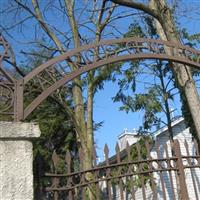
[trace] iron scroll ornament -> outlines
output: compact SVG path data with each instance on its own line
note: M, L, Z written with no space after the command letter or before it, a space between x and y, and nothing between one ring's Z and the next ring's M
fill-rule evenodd
M14 93L12 87L9 87L7 84L0 82L0 102L1 100L0 109L0 113L5 113L6 115L6 111L8 111L12 108L14 99Z
M124 38L122 39L118 39L103 41L95 44L85 45L65 53L46 62L33 70L22 79L17 82L17 96L15 104L15 120L18 121L26 119L35 109L41 103L50 95L59 88L80 75L87 72L109 64L114 63L131 60L146 59L157 59L180 63L199 69L200 69L200 51L183 45L166 41L141 38ZM24 106L24 98L26 98L26 94L24 92L31 81L38 86L40 92L36 98L25 107Z
M0 114L8 116L6 115L12 116L14 113L14 107L15 89L15 79L5 70L3 65L4 59L9 59L9 45L8 43L0 33Z

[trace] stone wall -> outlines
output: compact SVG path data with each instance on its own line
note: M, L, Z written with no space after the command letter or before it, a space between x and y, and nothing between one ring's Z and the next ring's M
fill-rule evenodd
M33 159L32 144L31 140L40 136L40 131L38 125L31 123L26 123L18 122L14 123L10 122L0 122L0 200L33 200L33 166L32 168Z

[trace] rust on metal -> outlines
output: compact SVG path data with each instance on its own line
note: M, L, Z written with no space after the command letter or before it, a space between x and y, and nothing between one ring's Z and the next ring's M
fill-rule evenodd
M145 59L154 59L167 60L181 63L186 64L193 67L200 68L199 57L200 59L200 52L194 49L188 47L173 43L159 40L135 38L124 38L126 39L121 39L105 41L100 42L96 44L90 45L86 45L79 48L66 53L47 62L36 68L26 76L24 78L24 85L28 84L32 80L38 81L36 80L42 80L43 84L41 84L41 81L37 84L41 86L41 92L24 110L24 119L43 101L51 94L56 90L67 83L71 81L78 76L84 73L109 64L124 61L130 60ZM171 55L167 55L165 51L166 48L170 48L171 52ZM48 71L54 71L54 78L50 77ZM78 66L72 70L70 65L73 61L73 66ZM75 58L79 56L81 61L79 63ZM63 64L62 69L60 66ZM97 48L99 52L96 52ZM61 62L65 62L64 64Z
M183 199L187 199L185 200L189 199L188 194L186 182L184 168L184 166L181 153L179 141L177 140L176 140L174 145L175 151L175 155L177 156L177 160L178 176L179 180L180 194L180 198ZM187 158L190 159L190 157Z
M186 154L182 156L179 143L176 139L173 146L159 145L156 148L152 159L150 145L148 140L145 146L141 146L141 144L132 145L121 151L116 145L116 153L114 157L110 158L107 144L104 149L105 161L93 165L92 169L84 170L81 166L78 170L77 166L73 169L72 160L72 156L68 151L66 154L66 170L64 169L65 173L60 173L55 169L50 173L45 173L45 178L48 178L48 186L45 187L46 194L52 194L55 200L64 197L68 199L84 199L86 195L83 191L87 188L94 186L94 190L98 191L95 195L95 199L145 199L182 199L186 200L189 199L188 190L193 188L195 195L200 195L200 190L194 185L198 184L198 180L194 178L189 179L194 183L187 185L185 176L188 175L188 169L192 169L196 174L200 172L200 166L198 161L200 157L198 153L195 154L189 153L187 145L185 148ZM53 158L54 166L59 166L59 161L58 156L54 151ZM86 179L88 173L91 173L93 178L90 180ZM84 158L83 151L80 158L80 166ZM96 162L96 154L93 158L94 162ZM144 148L146 153L147 152L144 158ZM173 149L174 155L170 154ZM195 149L199 147L194 145ZM151 184L153 179L154 185Z
M9 54L8 49L9 49L9 45L0 33L0 36L0 78L0 116L4 116L5 119L8 119L8 116L13 117L14 115L14 106L15 98L17 95L15 91L15 86L16 82L15 80L4 67L3 65L4 63L4 59L8 59L9 58Z
M122 39L116 39L104 41L100 41L99 43L89 45L85 45L81 47L65 53L48 61L45 63L37 67L23 78L17 81L16 88L14 92L15 97L14 99L15 103L14 115L14 119L18 121L26 119L37 107L41 103L51 94L62 86L68 83L82 74L87 72L109 64L114 63L131 60L152 59L157 59L181 63L195 68L200 69L200 51L192 48L171 42L153 39L135 38L124 38ZM37 86L38 94L28 105L24 106L24 101L30 94L23 91L29 91L29 87L33 84ZM2 66L2 61L4 57L8 56L8 44L1 36L0 40L0 44L6 50L2 53L0 53L0 63ZM8 79L13 79L5 71L1 66L0 71L0 78L2 75ZM6 89L4 81L0 80L0 85ZM168 55L166 52L167 49ZM13 83L13 80L10 82Z

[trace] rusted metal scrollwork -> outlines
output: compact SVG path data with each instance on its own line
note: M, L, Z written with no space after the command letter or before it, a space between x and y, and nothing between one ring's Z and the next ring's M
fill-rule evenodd
M34 81L38 85L40 85L40 90L41 92L35 100L29 105L25 108L24 113L24 119L44 100L54 91L63 85L69 82L78 76L84 73L108 64L124 61L130 60L145 59L155 59L166 60L174 62L182 63L193 67L200 68L200 52L194 49L182 45L164 41L151 39L131 38L126 38L124 39L117 39L106 41L102 41L96 44L88 45L83 46L79 48L66 53L47 62L43 64L35 69L24 78L25 87L30 81Z
M4 39L2 35L0 35L0 115L5 116L0 120L7 119L7 116L11 116L14 115L14 105L15 91L14 93L15 87L15 81L13 77L3 68L3 62L5 58L7 59L9 58L9 54L8 52L9 46L5 39Z
M105 145L104 150L105 159L102 163L97 163L96 149L93 150L93 165L91 169L85 170L83 169L82 165L84 158L83 152L79 151L79 159L80 165L79 170L77 167L73 168L73 157L68 150L66 153L65 160L65 166L61 172L59 165L62 159L55 151L52 156L53 166L51 173L45 173L46 186L44 191L55 200L64 198L71 199L84 199L86 195L85 190L87 188L95 188L95 199L169 199L190 199L188 192L194 191L194 196L198 199L200 192L197 186L198 182L198 175L194 175L200 173L200 162L199 147L196 141L188 143L187 141L181 143L186 145L180 148L180 144L178 140L175 140L173 144L167 143L164 145L156 141L156 145L153 145L153 152L152 149L152 142L147 139L144 145L138 143L131 145L127 144L126 148L121 151L118 144L116 144L115 155L109 158L109 149L107 145ZM89 172L92 178L88 180L87 175ZM185 183L190 180L190 184ZM145 151L147 155L143 155ZM171 154L173 150L174 155Z
M15 120L18 121L27 118L33 110L51 94L59 88L71 81L76 77L84 73L112 63L114 63L131 60L146 59L157 59L180 63L200 69L200 51L182 45L160 40L142 38L124 38L122 39L117 39L105 41L101 41L96 44L86 45L65 53L46 62L33 70L22 79L17 81L16 88L15 112ZM29 91L31 85L37 85L37 97L24 108L24 101L30 94L23 91ZM7 52L8 48L7 43L1 38L1 44ZM3 58L7 53L1 55L1 62Z
M3 113L11 109L11 108L13 104L14 99L13 94L13 92L12 88L7 85L7 84L0 82L0 97L1 101L0 108L1 113Z

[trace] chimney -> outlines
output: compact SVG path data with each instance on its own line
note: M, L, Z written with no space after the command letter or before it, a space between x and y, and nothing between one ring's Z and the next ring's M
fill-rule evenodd
M139 139L141 137L138 135L138 131L136 131L136 129L131 130L133 131L128 131L128 130L126 127L123 132L118 136L118 142L120 150L120 151L126 148L127 143L127 141L129 145L135 144Z

